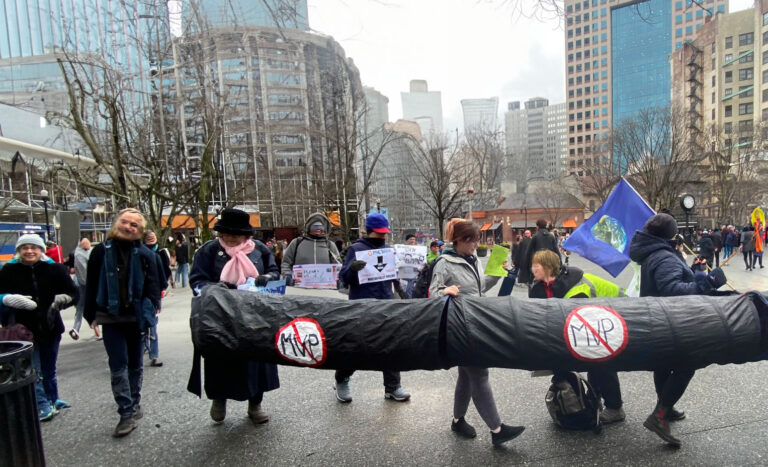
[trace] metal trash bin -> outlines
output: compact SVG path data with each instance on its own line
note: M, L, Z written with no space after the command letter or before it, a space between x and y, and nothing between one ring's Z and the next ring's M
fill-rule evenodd
M44 466L45 461L34 386L37 376L32 362L33 354L33 344L29 342L13 341L2 341L0 345L0 454L0 466Z

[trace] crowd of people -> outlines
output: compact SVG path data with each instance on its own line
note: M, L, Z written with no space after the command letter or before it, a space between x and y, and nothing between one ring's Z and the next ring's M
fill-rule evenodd
M251 280L257 287L282 278L291 287L295 265L338 264L339 282L352 300L412 298L417 278L361 282L358 274L367 264L359 259L360 252L390 248L386 240L391 233L387 217L371 212L365 220L365 235L348 245L330 240L332 224L321 212L308 216L302 233L288 244L274 239L264 243L254 239L249 214L237 209L224 209L213 228L219 236L202 245L191 259L189 243L182 234L173 239L171 249L162 248L140 211L128 208L118 213L105 242L93 246L84 238L65 261L56 245L46 245L39 235L21 235L16 245L16 256L0 270L0 308L4 326L12 321L25 325L34 336L34 364L40 377L35 387L40 421L46 421L71 404L60 398L57 386L56 361L64 325L59 311L68 306L76 305L75 320L68 333L76 341L80 336L82 319L86 320L97 338L102 339L108 358L110 382L119 418L112 435L119 438L133 431L142 415L141 396L145 351L149 356L150 366L161 367L157 322L167 288L190 286L195 296L214 283L236 288ZM525 286L531 299L623 297L625 292L617 284L568 265L569 254L562 246L568 235L550 231L545 219L537 220L535 233L527 230L513 242L510 256L503 265L507 278L484 275L476 250L482 233L475 223L453 218L445 228L445 240L429 241L425 264L431 266L429 296L485 295L501 278ZM640 296L666 296L710 294L726 283L720 264L720 251L724 262L741 250L748 270L762 265L762 248L756 246L756 237L768 241L764 229L745 228L740 232L732 226L696 233L698 253L692 266L684 261L676 221L666 212L651 217L641 231L634 233L629 254L641 270ZM199 397L204 393L211 402L210 418L220 424L227 415L227 401L248 401L247 416L256 424L266 423L271 418L262 405L265 392L280 388L277 365L260 362L195 354L187 389ZM459 367L450 427L459 437L474 438L478 432L465 417L471 401L490 432L493 445L503 444L519 436L526 428L503 423L496 407L487 368ZM675 407L694 375L693 369L671 368L654 371L657 403L643 424L670 445L679 446L681 441L673 435L669 424L686 416ZM588 378L604 406L599 418L605 425L625 420L619 377L615 371L588 371ZM411 395L403 388L400 371L387 370L383 372L384 398L397 402L409 401ZM352 402L351 380L355 369L336 370L332 388L339 403ZM553 368L553 382L566 378L561 370ZM404 238L406 246L416 244L415 236Z

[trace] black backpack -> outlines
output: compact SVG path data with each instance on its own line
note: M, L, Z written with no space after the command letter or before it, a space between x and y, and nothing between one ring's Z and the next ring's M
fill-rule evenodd
M573 372L558 372L552 379L552 383L545 397L545 402L550 415L554 422L563 428L575 430L592 430L596 433L602 432L602 425L600 421L600 402L594 390L587 380Z
M420 270L414 286L412 298L429 298L429 289L435 265L443 258L439 256Z

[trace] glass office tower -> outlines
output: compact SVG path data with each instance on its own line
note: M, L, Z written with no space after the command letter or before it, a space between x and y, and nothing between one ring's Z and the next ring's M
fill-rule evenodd
M196 0L184 2L185 16L193 13L192 7L196 6L209 23L211 27L215 28L241 26L276 26L289 29L309 30L308 19L308 9L306 0L284 0L280 1L272 0L263 1L259 0Z

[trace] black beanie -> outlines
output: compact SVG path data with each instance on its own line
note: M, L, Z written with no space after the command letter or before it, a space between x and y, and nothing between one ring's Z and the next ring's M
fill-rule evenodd
M678 233L678 229L676 221L671 215L664 213L660 213L651 217L645 224L642 230L646 233L666 239L671 239Z

